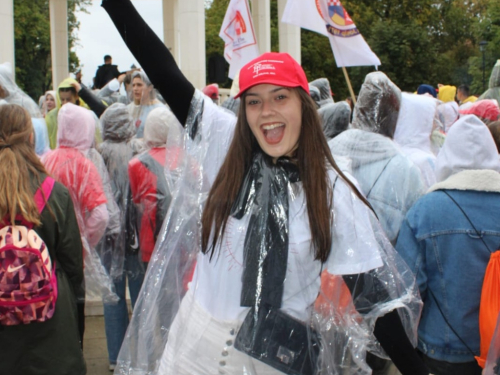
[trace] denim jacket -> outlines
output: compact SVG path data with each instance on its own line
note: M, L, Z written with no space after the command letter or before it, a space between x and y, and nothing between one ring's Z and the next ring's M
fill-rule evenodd
M418 349L433 359L454 363L475 361L468 347L478 356L480 347L479 324L479 310L481 291L484 274L491 253L500 248L500 173L489 170L470 170L457 173L431 188L430 192L417 201L408 213L401 227L396 249L414 272L416 276L424 306L418 329ZM448 192L462 208L479 232L475 231L467 219L457 206L443 191ZM489 249L487 249L480 237L484 240ZM457 332L460 338L456 336L453 330Z

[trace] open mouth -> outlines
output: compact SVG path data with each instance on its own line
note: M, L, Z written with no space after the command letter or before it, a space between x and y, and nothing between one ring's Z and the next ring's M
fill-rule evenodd
M285 124L281 123L274 123L270 124L267 124L261 125L261 129L263 133L265 139L267 143L272 145L275 144L279 143L283 138L285 130Z

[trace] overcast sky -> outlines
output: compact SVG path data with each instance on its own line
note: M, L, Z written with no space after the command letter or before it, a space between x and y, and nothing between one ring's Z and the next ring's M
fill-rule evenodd
M99 65L103 64L103 56L107 54L111 55L113 59L113 63L122 71L129 69L132 64L138 65L134 58L124 43L105 10L100 5L102 0L92 0L92 6L88 8L88 14L81 12L77 13L77 17L80 22L80 28L77 35L79 40L78 45L75 50L83 67L82 71L83 77L82 82L88 85L92 85L92 80ZM133 4L142 16L159 37L163 40L162 11L162 0L132 0Z

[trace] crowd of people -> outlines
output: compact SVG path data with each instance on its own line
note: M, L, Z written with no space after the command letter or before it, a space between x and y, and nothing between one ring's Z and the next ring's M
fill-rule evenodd
M495 218L500 209L500 59L493 69L488 90L477 98L466 86L420 84L415 93L404 92L382 72L368 73L357 97L335 103L327 77L309 81L300 65L287 53L265 53L243 67L233 83L230 97L221 103L217 83L198 90L185 78L168 49L143 20L129 0L105 0L102 5L142 68L120 73L107 54L91 89L82 84L80 76L63 80L55 90L46 92L37 104L16 85L9 64L0 65L0 364L1 374L86 374L82 351L85 328L85 299L91 296L102 298L110 369L117 374L304 374L348 374L459 375L500 374L500 328L495 329L500 308L500 223ZM126 301L127 285L133 309L131 320Z

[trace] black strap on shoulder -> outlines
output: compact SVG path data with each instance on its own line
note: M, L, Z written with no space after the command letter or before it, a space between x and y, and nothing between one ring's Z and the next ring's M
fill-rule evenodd
M481 232L479 232L472 222L468 216L462 208L457 202L447 191L443 190L443 193L447 195L455 204L460 210L469 222L475 231L477 235L481 240L489 252L492 253L492 252L489 247L484 240L482 235Z

